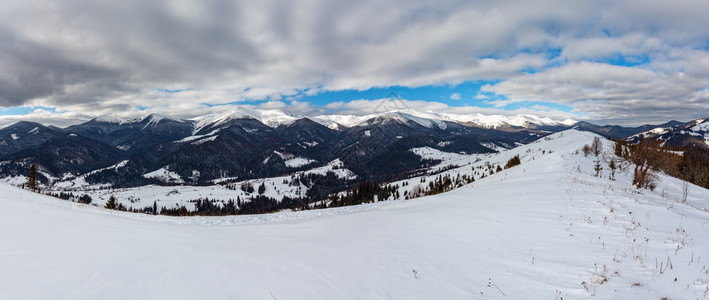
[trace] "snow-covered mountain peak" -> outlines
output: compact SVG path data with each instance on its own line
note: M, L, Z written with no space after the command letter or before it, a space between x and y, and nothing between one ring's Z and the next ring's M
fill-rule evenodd
M503 126L528 127L535 125L538 126L571 126L577 123L577 121L569 118L560 121L547 117L541 117L528 114L508 116L502 115L488 115L479 113L469 114L441 113L430 111L422 111L408 108L386 112L362 115L350 114L336 114L311 116L308 118L332 129L338 129L342 127L366 126L368 121L373 119L377 122L384 122L394 120L402 122L413 121L425 127L430 128L438 127L442 129L446 128L445 122L452 122L473 124L480 127L487 128L498 128ZM255 117L263 121L267 119L262 117Z
M262 110L258 111L259 113L258 119L266 125L274 128L282 125L286 125L290 124L303 117L294 115L289 112L281 110L275 109L270 109L268 110Z
M444 116L457 122L464 123L471 123L484 128L498 128L507 125L519 127L529 127L530 125L545 126L557 126L561 125L570 126L578 122L572 119L566 119L562 121L557 121L547 117L540 117L535 115L523 114L510 116L502 115L485 115L480 113L470 114L455 114L445 113Z
M110 115L103 115L93 119L93 121L103 123L112 123L121 125L122 124L128 124L141 122L142 118L136 117L128 117L130 118L121 117Z
M197 132L206 127L217 127L227 123L232 120L239 119L255 119L270 127L274 128L283 125L290 124L301 118L290 113L289 112L277 109L263 109L259 110L241 107L223 114L212 114L191 119L196 122L194 132Z
M379 120L385 122L389 120L394 120L405 124L409 122L414 122L424 127L428 128L432 128L437 127L441 129L446 129L446 124L435 116L428 116L429 118L417 116L412 114L398 111L400 112L391 112L382 114L376 117L375 120ZM420 113L419 113L419 115L425 115Z
M338 129L342 126L347 127L352 127L372 117L374 115L358 115L336 114L331 114L329 115L321 115L310 117L308 118L314 121L328 127L332 129Z
M103 123L111 123L120 125L127 124L140 123L144 122L150 124L156 124L163 120L170 120L180 122L185 122L182 120L164 115L155 113L148 115L144 117L121 117L109 115L104 115L93 119L93 121Z
M169 120L173 121L182 122L183 120L178 119L167 116L160 114L154 113L147 116L142 120L145 121L147 120L150 123L158 123L163 120Z
M233 110L223 114L214 114L206 115L198 117L191 119L194 123L193 133L196 133L203 129L203 128L210 127L214 128L224 124L231 120L237 119L254 118L250 115L238 110Z
M442 129L447 128L443 120L448 120L444 116L407 109L405 110L386 112L377 114L359 115L321 115L309 118L314 121L333 129L337 129L341 126L349 127L360 126L366 126L387 123L393 121L404 123L411 121L428 128L438 127Z

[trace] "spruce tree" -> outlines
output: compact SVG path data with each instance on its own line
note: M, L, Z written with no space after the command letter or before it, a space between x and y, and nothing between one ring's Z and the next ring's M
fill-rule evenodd
M32 164L30 167L29 172L27 178L26 187L35 192L39 192L39 182L37 174L37 168L36 164Z
M111 195L108 201L105 206L106 209L117 209L118 206L117 205L115 196Z
M258 191L259 194L263 194L264 193L266 189L265 184L265 182L263 183L259 186Z

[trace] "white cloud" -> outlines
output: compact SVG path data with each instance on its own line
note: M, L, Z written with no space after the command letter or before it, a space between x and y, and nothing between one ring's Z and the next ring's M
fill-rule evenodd
M698 92L709 85L708 78L694 77L680 72L666 73L640 68L617 66L599 63L580 62L574 63L532 74L520 75L494 85L485 85L482 90L503 95L507 99L494 101L496 107L503 107L512 103L531 101L544 101L570 105L578 112L587 112L591 119L624 124L633 124L666 121L670 118L680 118L684 120L702 117L709 109L709 98Z
M479 92L474 98L480 100L484 100L489 98L489 96L488 96L483 93Z
M452 100L461 100L462 98L460 93L453 93L448 97Z
M202 1L121 1L108 5L86 0L70 0L57 3L35 0L6 0L0 4L0 107L33 105L57 108L81 116L102 113L138 113L137 107L173 108L179 113L201 107L192 103L221 104L252 99L272 100L331 90L352 89L365 90L373 87L443 85L480 80L500 81L493 89L515 101L528 98L574 104L574 108L601 117L622 111L622 115L635 115L622 106L607 105L619 99L646 101L648 94L637 91L648 89L656 93L649 98L691 102L690 107L704 99L687 90L709 77L709 59L704 49L709 38L709 2L700 0L666 1L575 1L553 0L531 1L373 1L339 2L323 1ZM629 70L583 66L584 61L603 61L616 55L649 57L650 62ZM534 79L572 69L590 74L571 74L567 83L557 75L544 89L528 86L527 71ZM658 104L657 108L669 118L685 116ZM155 92L164 89L193 89L173 94ZM558 56L549 55L548 49L561 49ZM610 75L618 81L590 77ZM652 81L635 80L628 75ZM587 99L595 104L581 104Z

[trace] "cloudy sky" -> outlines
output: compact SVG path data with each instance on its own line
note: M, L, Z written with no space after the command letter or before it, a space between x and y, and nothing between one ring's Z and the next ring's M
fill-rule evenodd
M398 94L410 108L442 112L504 114L528 114L627 125L709 117L709 0L575 1L560 0L428 1L226 1L66 0L62 1L4 0L0 4L0 127L23 119L64 126L102 115L132 117L154 112L184 118L227 111L239 105L284 109L298 115L329 113L370 113L380 100Z

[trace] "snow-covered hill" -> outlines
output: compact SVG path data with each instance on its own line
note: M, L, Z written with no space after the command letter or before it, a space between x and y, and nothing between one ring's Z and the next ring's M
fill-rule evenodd
M250 216L178 218L116 212L42 196L0 182L0 289L4 298L16 299L69 299L182 298L307 299L465 299L481 297L520 299L706 299L709 295L709 241L705 238L709 225L709 191L690 185L687 203L681 203L681 181L661 175L656 190L638 190L630 186L630 167L622 164L615 181L608 179L609 171L604 168L601 178L593 176L593 159L577 152L584 144L592 142L593 134L567 130L534 143L497 154L482 156L457 169L446 170L452 175L465 172L486 172L487 176L461 188L443 194L404 201L385 201L352 207ZM501 164L519 154L523 164L489 175L487 167ZM604 161L612 158L611 143L605 143ZM462 166L462 157L449 157ZM411 180L403 190L421 182Z

